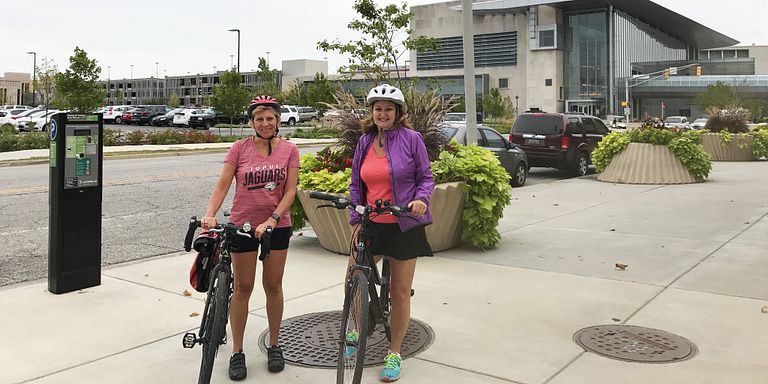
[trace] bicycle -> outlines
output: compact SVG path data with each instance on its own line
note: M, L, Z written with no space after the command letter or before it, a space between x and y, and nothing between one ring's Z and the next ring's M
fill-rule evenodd
M410 207L391 205L389 201L376 200L376 206L354 204L344 197L315 191L311 191L309 197L333 203L318 206L318 209L325 207L354 210L361 215L361 222L352 251L356 262L349 266L345 288L345 297L342 312L337 371L337 384L360 384L364 362L367 338L378 323L383 325L387 340L391 342L390 306L390 277L391 271L388 258L384 255L382 263L382 271L380 275L373 255L369 251L367 227L371 221L372 215L391 214L398 216L410 212ZM415 293L411 289L411 297ZM378 292L376 286L380 287Z
M254 234L250 223L246 221L241 228L231 223L217 225L207 230L211 234L219 234L215 237L214 256L213 261L218 257L218 263L212 268L200 327L198 333L190 332L184 334L182 341L183 348L193 348L197 343L202 345L202 359L199 375L198 384L209 384L211 379L213 365L219 346L226 343L226 327L228 320L229 304L232 296L234 279L231 265L230 246L230 237L237 236L252 238ZM201 227L201 222L193 215L190 220L184 243L184 248L188 253L192 248L192 243L196 229ZM269 256L270 238L272 227L268 226L260 241L261 242L259 260L263 260ZM224 216L229 216L227 211Z

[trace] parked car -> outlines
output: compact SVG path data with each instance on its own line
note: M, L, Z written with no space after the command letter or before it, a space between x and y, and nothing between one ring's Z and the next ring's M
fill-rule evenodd
M200 113L194 113L190 116L188 124L192 129L202 128L207 130L219 123L230 123L230 118L226 116L222 113L216 111L212 109L205 109L200 111Z
M605 117L607 121L610 129L616 129L623 130L627 129L627 124L624 116L614 115L609 115Z
M129 107L131 108L125 110L122 115L121 117L121 121L123 124L127 124L129 125L137 122L134 118L134 112L136 111L136 107Z
M172 110L172 108L168 106L164 105L139 105L133 110L132 115L132 121L141 126L141 125L150 124L152 119L157 116L162 115Z
M177 127L189 126L190 117L194 114L202 113L202 110L199 108L185 108L180 111L175 113L172 124Z
M297 107L293 106L283 105L285 106L281 106L281 124L286 124L290 126L294 125L300 121L300 116Z
M690 128L693 129L703 129L706 125L708 121L708 118L698 118L690 124Z
M35 122L34 123L35 130L41 130L42 126L46 125L52 115L59 112L58 110L54 109L47 110L36 110L29 114L29 115L18 117L13 124L15 125L18 131L29 131L33 130L31 122Z
M123 105L119 105L117 106L113 106L107 107L107 109L103 116L103 120L106 122L112 122L116 124L122 123L124 113L132 108L131 106Z
M687 119L687 117L683 116L668 116L664 121L664 128L677 128L681 129L686 130L690 129L690 125Z
M36 109L34 108L29 106L23 105L2 105L1 107L0 105L0 110L13 109L19 109L23 110Z
M451 112L446 114L443 119L444 122L466 122L466 117L467 117L465 112ZM477 123L481 123L483 120L482 114L478 112L476 116Z
M316 122L318 119L318 112L314 108L310 107L298 107L299 118L299 122L307 122L305 121Z
M0 125L2 125L10 122L13 118L15 116L27 111L32 111L32 109L0 109Z
M511 178L510 182L513 187L523 186L527 178L529 168L526 153L517 146L511 143L497 131L490 127L482 125L478 125L478 136L477 145L491 151L496 155L502 165L509 174ZM444 123L441 127L441 132L450 140L454 138L461 144L466 145L466 123Z
M171 126L173 122L174 114L183 110L182 108L177 108L169 111L162 115L159 115L152 118L150 123L154 126Z
M603 137L610 132L607 126L598 118L593 116L557 113L525 113L517 117L509 135L509 141L516 144L526 152L531 167L550 167L569 171L572 175L581 176L586 174L591 163L591 154Z
M49 130L51 120L55 114L68 112L68 110L60 111L62 110L49 110L47 114L37 117L30 118L30 122L26 124L31 128L27 130L33 131L31 127L34 123L34 130L39 132L45 132Z

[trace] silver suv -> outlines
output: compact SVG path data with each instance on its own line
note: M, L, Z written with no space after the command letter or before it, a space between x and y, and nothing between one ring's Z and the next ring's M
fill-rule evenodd
M308 121L312 122L316 122L318 119L318 113L314 108L310 107L298 107L299 117L299 121L302 122Z

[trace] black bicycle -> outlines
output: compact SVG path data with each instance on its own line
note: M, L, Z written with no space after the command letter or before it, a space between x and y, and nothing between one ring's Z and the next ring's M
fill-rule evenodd
M386 256L383 257L381 274L379 274L376 262L369 249L367 228L373 217L383 214L392 214L398 216L410 212L410 208L404 206L392 205L387 201L377 200L376 206L366 205L356 205L344 197L314 191L310 191L310 197L331 202L332 204L321 205L317 209L325 207L354 210L361 215L361 224L354 240L353 252L356 263L349 266L345 288L345 296L342 313L337 372L337 384L351 383L356 384L360 383L363 370L367 338L378 324L382 324L387 338L391 342L390 303L390 277L391 271L389 262ZM411 296L415 291L411 290Z
M246 222L241 227L231 224L220 224L207 230L211 234L216 234L213 260L218 260L217 264L211 269L209 283L200 327L198 333L189 332L184 335L182 343L184 348L192 348L197 344L201 344L203 351L198 384L210 384L211 376L214 362L219 346L226 343L226 327L228 320L229 305L233 291L233 276L230 253L230 243L233 236L252 238L254 234L250 223ZM190 220L183 248L188 252L192 249L192 244L195 232L202 224L194 215ZM269 256L271 225L262 236L260 250L259 260L263 260ZM227 211L224 216L228 216Z

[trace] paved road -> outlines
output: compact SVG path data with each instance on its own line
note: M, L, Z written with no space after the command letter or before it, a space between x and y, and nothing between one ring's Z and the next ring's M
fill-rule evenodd
M119 130L127 132L141 130L139 131L149 132L164 131L170 129L190 130L189 127L182 128L170 127L156 127L149 125L140 126L136 125L118 124L104 124L104 127L113 130ZM217 135L223 136L249 134L251 129L247 127L241 128L220 128L214 127L209 130ZM297 128L305 130L311 129L311 127L294 127L282 126L280 129L281 134L293 133Z

